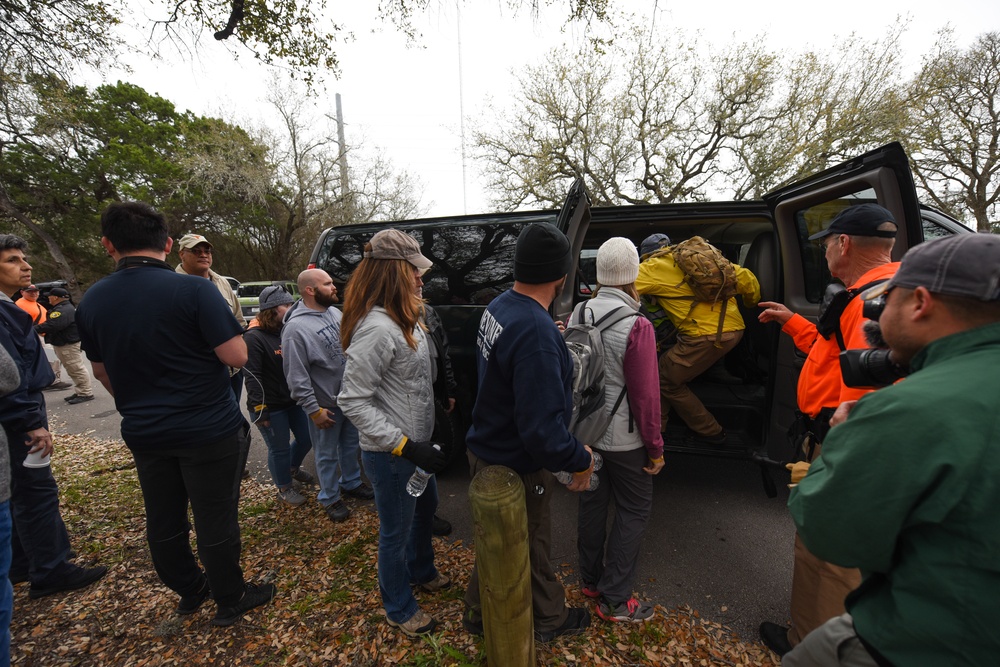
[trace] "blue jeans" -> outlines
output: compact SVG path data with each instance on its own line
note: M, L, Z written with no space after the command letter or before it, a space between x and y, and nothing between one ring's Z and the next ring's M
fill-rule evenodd
M258 423L258 428L268 449L268 465L273 481L278 488L287 488L292 484L291 469L299 467L312 446L309 425L311 421L297 404L289 408L269 411L269 426L263 426ZM290 433L295 435L289 443Z
M438 574L434 564L431 527L438 500L436 478L432 475L423 494L416 499L406 492L406 485L415 468L414 464L405 458L386 452L362 451L362 461L375 493L375 502L380 522L378 554L378 578L381 595L387 617L394 622L401 623L410 619L419 609L410 587L411 583L427 583Z
M11 535L12 525L10 512L9 501L3 501L0 505L0 667L7 667L10 663L10 635L9 628L12 616L13 602L13 588L8 576L11 563Z
M341 495L341 485L346 491L361 487L361 467L358 456L359 448L359 437L357 429L344 415L338 407L329 410L336 424L326 429L320 429L309 419L309 430L312 442L320 490L317 498L321 505L327 507L338 501Z
M50 467L38 468L25 468L23 464L29 449L25 444L25 433L7 432L10 461L11 487L10 510L13 522L12 531L12 568L19 573L27 572L33 585L44 585L57 581L73 568L67 559L71 550L68 534L59 509L59 492ZM40 392L28 395L44 406L44 400ZM47 419L43 425L48 428Z

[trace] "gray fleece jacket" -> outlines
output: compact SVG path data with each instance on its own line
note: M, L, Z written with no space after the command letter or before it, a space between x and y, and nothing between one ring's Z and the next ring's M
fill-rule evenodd
M312 310L301 301L297 301L285 315L281 336L283 367L292 398L310 416L321 408L331 409L336 407L344 371L345 359L341 344L340 334L341 312L332 306L324 311Z
M427 338L419 325L413 332L418 345L415 349L410 348L400 328L381 306L375 306L359 323L354 333L347 353L348 361L339 398L340 407L359 432L361 449L367 451L392 451L401 441L404 435L415 441L429 441L434 429L434 400L431 364Z
M21 378L16 364L6 349L0 346L0 395L5 395L15 390L20 386ZM5 429L0 426L0 502L8 501L11 495L10 480L10 466L8 444Z

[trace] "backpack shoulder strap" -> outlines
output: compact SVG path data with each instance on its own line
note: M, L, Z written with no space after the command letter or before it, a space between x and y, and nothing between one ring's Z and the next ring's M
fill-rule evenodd
M613 309L592 324L602 332L619 322L630 317L636 317L641 314L623 305ZM613 316L621 312L623 310L627 310L628 312L620 317L615 318L608 321Z

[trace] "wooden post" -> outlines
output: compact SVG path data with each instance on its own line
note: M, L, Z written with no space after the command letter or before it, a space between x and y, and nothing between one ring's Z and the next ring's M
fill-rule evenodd
M476 558L479 578L487 658L489 664L498 667L535 665L535 655L525 490L520 477L510 468L495 465L484 468L474 477L469 490L475 534Z

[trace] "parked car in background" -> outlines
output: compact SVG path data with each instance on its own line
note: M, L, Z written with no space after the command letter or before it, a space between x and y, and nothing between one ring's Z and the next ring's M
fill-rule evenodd
M236 292L241 284L239 280L235 278L228 276L222 276L229 284L232 289Z
M240 283L236 291L243 315L248 320L255 318L259 311L259 297L264 288L273 285L281 286L297 300L300 296L296 282L288 280L272 280L268 281L252 281Z
M469 422L477 388L476 335L484 306L513 284L513 253L519 231L530 222L543 222L558 226L570 239L575 259L566 288L552 305L552 318L565 320L576 303L590 297L596 285L595 252L609 237L625 236L637 245L651 233L667 233L674 243L698 235L715 245L732 261L751 270L760 282L763 300L783 302L796 312L815 319L830 276L821 247L807 238L825 227L842 208L875 201L893 212L900 225L893 257L898 260L910 246L935 237L972 231L956 220L918 203L907 158L900 144L892 143L769 194L762 200L641 205L592 208L582 180L572 186L563 209L436 218L331 228L320 234L308 267L326 269L340 289L362 257L363 245L379 230L391 226L411 234L434 265L424 277L423 297L439 312L450 342L453 367L459 386L461 425L453 430L461 439ZM727 442L716 447L697 442L680 419L671 419L664 440L667 451L750 459L767 466L792 459L788 433L796 414L796 382L804 357L775 324L760 324L756 307L740 307L747 330L739 345L725 357L725 368L741 383L720 382L706 376L688 385L727 429Z
M55 281L38 282L33 284L39 289L39 302L42 303L47 309L49 306L47 297L53 288L66 288L68 284L66 280L53 280Z

